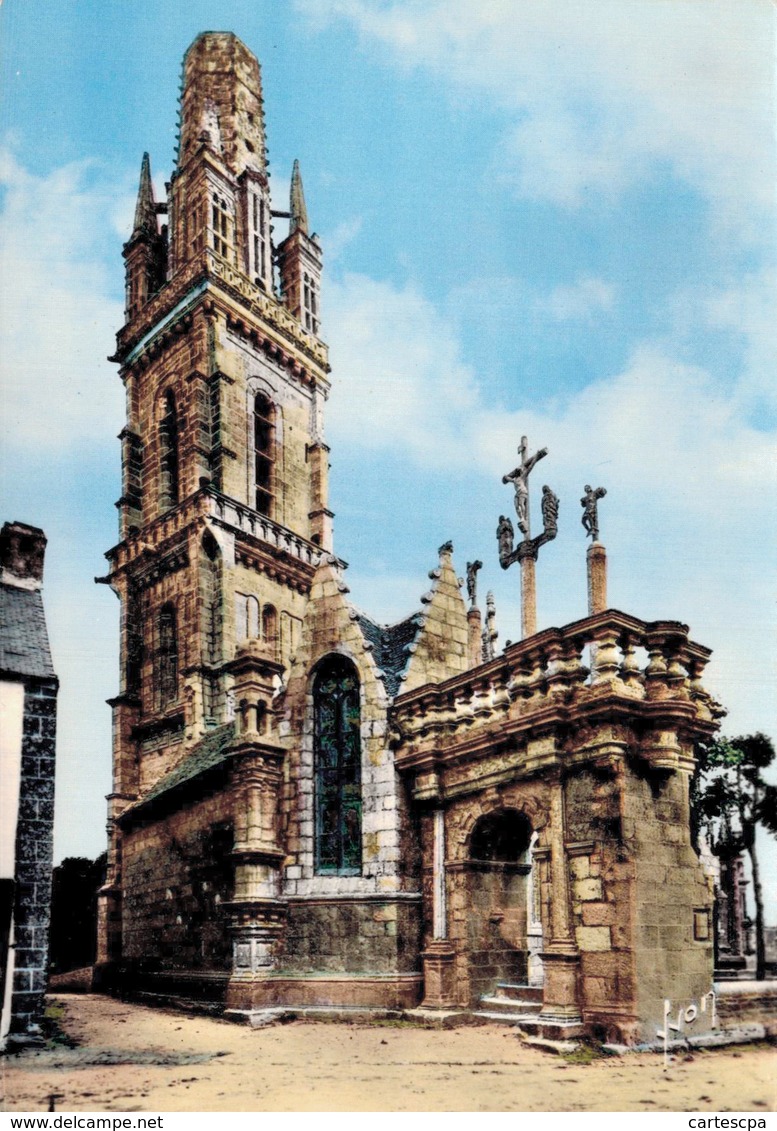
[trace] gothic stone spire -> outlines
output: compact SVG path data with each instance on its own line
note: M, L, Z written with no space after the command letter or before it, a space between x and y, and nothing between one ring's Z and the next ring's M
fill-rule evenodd
M138 194L135 211L132 238L136 238L140 236L157 236L157 211L151 177L149 153L145 152L142 160Z
M304 234L308 235L308 220L302 180L298 160L294 159L290 190L290 221L289 232L300 231Z

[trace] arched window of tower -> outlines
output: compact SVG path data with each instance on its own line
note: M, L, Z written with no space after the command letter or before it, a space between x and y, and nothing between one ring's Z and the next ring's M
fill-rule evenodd
M273 479L275 452L275 413L273 405L263 393L257 393L254 399L254 448L255 510L272 518L273 504Z
M170 603L163 606L159 613L158 624L157 657L157 684L161 708L177 700L178 695L178 641L176 607Z
M179 500L179 426L175 398L171 390L164 397L162 418L160 424L160 505L163 510L175 505Z

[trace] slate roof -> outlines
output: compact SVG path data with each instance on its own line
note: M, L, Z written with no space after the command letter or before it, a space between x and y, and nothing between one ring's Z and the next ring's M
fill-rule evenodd
M417 612L393 625L379 625L361 611L357 610L356 622L366 640L373 645L373 655L377 665L385 674L386 691L391 699L398 694L403 674L410 656L410 646L415 640L419 631L421 614Z
M0 671L6 674L39 678L55 678L54 674L41 592L0 583Z
M234 736L234 723L228 723L213 730L203 738L191 749L182 762L159 781L152 788L142 799L142 805L153 800L226 761L229 756L227 746Z

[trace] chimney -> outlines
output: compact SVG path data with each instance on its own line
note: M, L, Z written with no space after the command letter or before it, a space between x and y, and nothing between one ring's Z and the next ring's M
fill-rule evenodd
M47 540L43 530L20 522L6 522L0 531L0 583L30 590L39 590L42 586L45 551Z

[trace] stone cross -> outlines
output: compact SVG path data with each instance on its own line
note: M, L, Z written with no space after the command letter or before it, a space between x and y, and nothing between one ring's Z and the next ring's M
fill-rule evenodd
M547 455L547 448L541 449L531 457L527 458L528 444L527 437L523 436L518 451L521 461L518 467L503 477L503 483L513 482L515 492L514 503L518 520L518 527L526 537L530 537L529 512L529 499L528 478L536 463Z
M540 546L556 537L559 499L547 485L543 487L541 506L543 521L543 532L535 538L531 537L530 526L528 477L535 465L548 454L547 448L540 449L532 456L528 457L528 441L524 435L517 451L521 462L514 470L503 477L503 483L512 483L515 490L514 502L519 528L524 537L514 548L514 530L509 517L501 515L497 532L500 565L505 570L517 560L521 564L521 618L523 639L536 633L536 591L535 566Z

